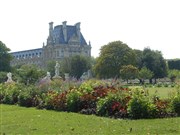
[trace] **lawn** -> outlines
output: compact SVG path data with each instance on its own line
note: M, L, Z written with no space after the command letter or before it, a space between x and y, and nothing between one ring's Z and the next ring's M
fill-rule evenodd
M176 88L174 87L148 87L144 88L141 86L131 86L129 87L134 89L135 88L142 88L146 90L148 90L149 94L152 95L156 94L158 96L162 98L167 98L173 94L175 91L176 93Z
M37 134L43 134L42 135L46 134L73 135L106 135L135 134L137 135L142 134L146 135L157 134L177 135L180 134L180 117L176 118L159 119L137 120L118 120L107 118L99 117L91 115L84 115L73 113L61 112L42 110L38 110L34 108L26 108L13 105L6 105L0 104L0 121L1 127L0 134L31 134L29 135Z
M157 95L163 98L167 98L168 97L172 95L170 94L173 94L176 90L176 88L172 87L174 88L170 87L153 87L149 88L145 88L149 90L149 94L151 94L152 95L156 93Z

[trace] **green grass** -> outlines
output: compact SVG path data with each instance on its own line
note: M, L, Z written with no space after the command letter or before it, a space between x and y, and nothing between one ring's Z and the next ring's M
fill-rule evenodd
M144 89L147 90L148 90L149 94L152 95L156 94L156 95L161 97L162 98L167 98L172 95L172 94L176 92L176 88L174 87L148 87ZM130 86L130 88L144 88L141 86Z
M174 94L172 93L176 92L176 88L166 87L150 87L152 88L147 88L145 89L149 90L149 94L153 95L153 94L157 93L156 94L162 98L166 98L170 96L172 95L170 94Z
M0 130L0 134L28 134L33 135L33 134L37 135L42 134L42 135L47 134L54 135L52 134L67 135L119 135L123 134L125 135L130 134L134 134L138 135L140 134L144 135L151 134L159 134L176 135L180 134L180 117L176 118L160 119L138 120L118 120L106 118L99 117L91 115L84 115L72 113L42 110L38 110L34 108L28 108L20 107L12 105L4 105L0 104L0 122L1 126Z

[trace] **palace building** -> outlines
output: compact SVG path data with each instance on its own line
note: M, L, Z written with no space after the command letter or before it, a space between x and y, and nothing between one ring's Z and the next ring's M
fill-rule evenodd
M65 22L62 22L62 25L58 25L54 27L52 22L49 23L49 33L46 44L43 43L43 47L41 48L34 49L21 51L10 53L12 54L14 58L11 62L11 66L26 64L34 64L41 68L46 67L47 62L52 60L57 61L59 61L66 57L70 57L74 55L81 55L90 57L91 55L91 45L89 41L88 45L80 30L80 22L79 22L74 25L67 25L67 21L63 21Z

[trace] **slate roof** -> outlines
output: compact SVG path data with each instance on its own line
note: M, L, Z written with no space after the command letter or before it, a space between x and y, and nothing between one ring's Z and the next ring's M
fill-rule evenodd
M38 48L36 49L24 50L22 51L12 52L9 54L17 53L21 53L30 52L39 51L37 52L42 52L42 48Z
M53 32L53 39L55 40L55 44L68 44L68 43L70 39L74 34L77 35L76 28L76 26L74 26L66 25L67 31L67 39L66 43L64 38L63 31L63 26L61 25L57 25L59 26L55 26ZM87 43L82 34L81 32L80 35L81 36L80 39L80 45L87 45Z
M42 48L38 48L36 49L25 50L23 51L11 52L10 54L14 56L20 55L24 55L24 57L27 53L28 55L31 54L35 53L33 54L40 53L41 55L42 51Z

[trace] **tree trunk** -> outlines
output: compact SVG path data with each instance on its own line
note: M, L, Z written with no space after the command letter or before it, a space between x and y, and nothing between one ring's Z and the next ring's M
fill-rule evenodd
M150 84L152 84L152 79L149 79Z

